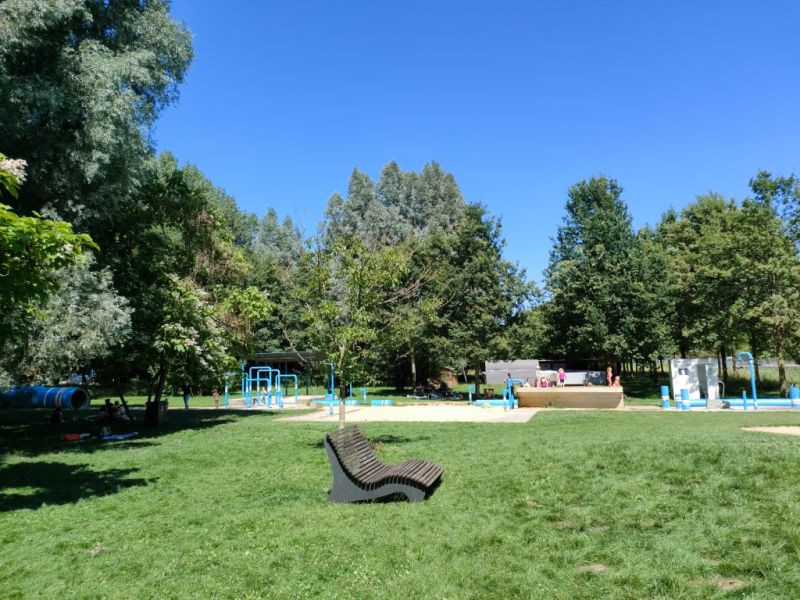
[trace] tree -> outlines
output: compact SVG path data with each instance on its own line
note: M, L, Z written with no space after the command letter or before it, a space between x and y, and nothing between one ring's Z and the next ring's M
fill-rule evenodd
M462 364L474 368L476 391L480 386L479 377L485 360L506 358L511 355L513 346L513 326L523 318L525 306L536 292L535 287L525 281L524 271L502 257L503 242L500 221L488 216L485 207L479 204L467 204L463 219L454 236L439 238L441 260L446 261L448 273L439 283L444 287L439 295L449 298L442 308L442 319L448 326L447 345L452 364Z
M416 240L412 238L406 244L410 257L409 263L399 280L398 287L404 291L398 301L384 308L385 315L381 320L388 324L383 333L384 342L379 348L375 371L383 373L409 369L412 389L417 386L422 374L438 375L442 366L441 362L445 355L439 350L445 346L442 339L446 325L442 317L442 310L451 296L440 284L447 274L447 268L440 264L442 256L436 251L437 245L425 240ZM398 387L406 382L404 374L397 382ZM428 367L424 370L420 368L422 364Z
M628 332L632 330L630 273L625 269L630 260L634 242L630 216L621 197L622 189L614 179L595 177L571 186L568 192L565 223L559 226L546 275L546 287L549 297L545 310L547 345L551 354L575 358L600 357L608 361L619 361L629 357L632 351Z
M627 272L629 289L629 310L625 333L629 350L629 357L640 364L648 364L654 377L656 361L662 356L674 354L675 345L672 340L670 324L675 315L670 290L670 283L666 274L668 267L668 256L655 231L646 226L638 231L633 241L628 263L625 268Z
M672 308L669 313L675 318L673 332L676 344L684 358L692 348L707 349L720 356L723 368L723 378L727 377L727 357L741 335L740 316L734 305L739 292L737 258L739 239L737 229L738 209L735 202L726 200L718 194L711 193L700 197L681 211L680 215L666 215L658 229L659 239L666 249Z
M751 183L757 199L744 201L737 217L737 296L735 305L755 358L764 352L769 352L777 358L781 394L787 395L788 386L785 363L787 357L800 351L800 262L787 227L787 223L781 220L773 203L775 197L764 190L780 188L781 178L773 187L761 172Z
M69 223L45 219L38 216L18 216L8 205L0 204L0 272L4 276L0 290L0 314L4 315L0 323L0 347L21 331L38 313L39 307L59 285L54 276L56 271L74 264L86 251L98 248L88 235L75 233ZM11 167L5 156L0 154L0 189L11 195L16 194L25 178L24 163L16 162Z
M405 291L397 287L404 270L408 269L409 255L403 246L388 247L377 251L369 251L360 238L343 236L330 240L323 246L319 240L314 250L304 255L300 270L302 274L293 291L300 300L303 310L303 317L311 341L327 362L332 363L340 379L339 427L344 428L345 414L344 401L347 383L365 377L365 366L381 340L382 331L390 325L382 320L387 313L381 309L391 308L404 297Z
M131 310L126 299L119 296L113 288L110 270L96 271L91 270L93 258L88 256L73 266L60 270L56 275L59 286L43 305L42 310L33 320L27 332L26 359L21 367L36 381L48 380L56 382L74 369L83 373L99 360L109 356L114 347L121 347L130 335Z
M6 150L29 161L29 180L15 208L27 212L49 207L80 230L96 235L103 231L117 232L126 225L126 206L132 191L139 183L152 151L147 133L161 109L177 98L177 89L192 58L191 34L170 16L167 0L86 0L43 2L36 0L6 0L0 4L0 127Z
M371 249L406 241L411 236L422 238L440 234L451 235L463 217L465 203L454 177L445 171L435 162L426 164L421 173L403 172L393 160L383 168L379 181L376 185L367 175L355 168L350 177L347 199L336 193L330 197L326 211L326 240L342 236L360 236Z
M150 396L157 402L171 376L187 377L199 382L217 377L230 362L222 354L250 344L247 338L253 314L235 314L224 307L227 300L230 309L241 306L232 289L247 289L245 250L234 246L225 219L220 216L217 190L194 166L179 167L174 157L166 153L148 163L147 176L135 199L129 203L128 227L116 233L112 252L100 254L114 274L115 285L134 310L132 317L133 334L126 345L104 362L107 377L124 395L124 383L137 376L150 380ZM223 322L230 328L229 336L220 327ZM253 296L247 296L248 305L252 305Z
M235 366L235 361L227 351L224 334L219 324L215 308L202 288L197 287L191 280L170 275L161 297L164 301L161 321L154 337L153 347L157 358L150 366L152 380L151 395L156 403L160 400L171 368L197 381L218 381L224 372Z
M794 240L796 247L800 252L800 180L793 174L787 177L783 176L774 176L766 171L759 171L755 177L750 180L750 186L757 200L762 203L770 205L774 210L782 212L787 232Z

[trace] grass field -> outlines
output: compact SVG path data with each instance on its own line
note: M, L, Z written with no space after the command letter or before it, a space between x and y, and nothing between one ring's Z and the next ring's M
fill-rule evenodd
M308 598L627 598L800 597L800 438L742 431L741 425L800 424L800 414L773 412L757 414L707 414L546 411L524 425L388 423L362 426L382 457L389 462L418 457L434 460L446 469L443 484L426 503L331 505L325 501L331 475L321 442L326 425L281 422L268 412L174 410L165 427L124 443L62 442L58 434L87 428L80 421L51 425L42 410L0 411L0 598Z

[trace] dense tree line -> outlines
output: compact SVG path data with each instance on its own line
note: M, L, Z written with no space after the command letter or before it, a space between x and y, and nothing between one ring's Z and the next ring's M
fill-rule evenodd
M576 183L567 191L566 218L555 238L542 292L527 280L525 272L505 258L501 222L482 206L464 200L454 176L433 161L414 173L388 162L376 181L355 168L346 195L331 195L318 230L308 235L271 207L260 217L240 210L232 198L191 165L181 166L175 156L155 153L149 133L161 109L173 102L192 58L191 34L171 17L164 0L82 0L71 2L6 0L0 4L0 150L15 160L0 156L0 232L2 264L0 381L56 381L74 369L93 369L123 396L131 381L143 382L155 401L182 377L210 387L255 351L318 349L345 382L416 385L448 368L478 381L484 360L509 358L595 358L623 364L655 365L660 356L703 352L723 358L742 348L779 358L785 388L784 360L800 353L800 264L800 185L795 178L759 173L751 180L752 197L738 202L709 193L679 211L668 211L657 225L635 231L618 182L600 176Z
M727 357L745 347L756 357L769 355L778 359L781 388L786 391L785 359L800 354L800 267L797 250L797 223L800 189L794 177L782 178L761 171L750 182L754 197L738 202L714 194L702 195L679 212L670 209L655 227L634 232L618 183L599 176L572 186L568 194L566 223L559 228L546 276L547 301L540 307L546 326L544 350L551 355L571 357L599 357L611 362L654 366L659 357L703 352L718 357L727 378Z

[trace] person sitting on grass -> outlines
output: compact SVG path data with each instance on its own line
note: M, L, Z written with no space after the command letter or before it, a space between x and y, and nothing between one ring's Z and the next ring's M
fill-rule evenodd
M102 405L95 417L95 422L102 425L105 425L110 423L112 419L110 412L108 410L106 405Z
M122 422L128 422L129 418L121 405L119 401L115 401L113 407L113 411L112 416L114 420Z

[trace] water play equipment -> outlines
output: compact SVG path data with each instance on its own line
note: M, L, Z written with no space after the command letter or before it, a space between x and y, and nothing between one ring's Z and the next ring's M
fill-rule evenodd
M741 398L718 398L716 393L719 386L716 380L716 367L709 367L705 365L707 372L693 375L689 369L700 361L695 359L675 361L678 365L677 374L681 379L675 376L676 369L673 369L673 386L681 383L695 386L696 396L689 387L673 388L676 410L689 411L693 408L719 408L723 406L733 409L752 410L757 410L761 407L780 408L800 408L800 389L794 386L789 388L789 398L759 398L757 394L754 361L752 354L748 352L738 352L737 360L746 361L749 367L751 396L743 389ZM668 395L665 397L665 386L661 386L662 408L670 408Z

